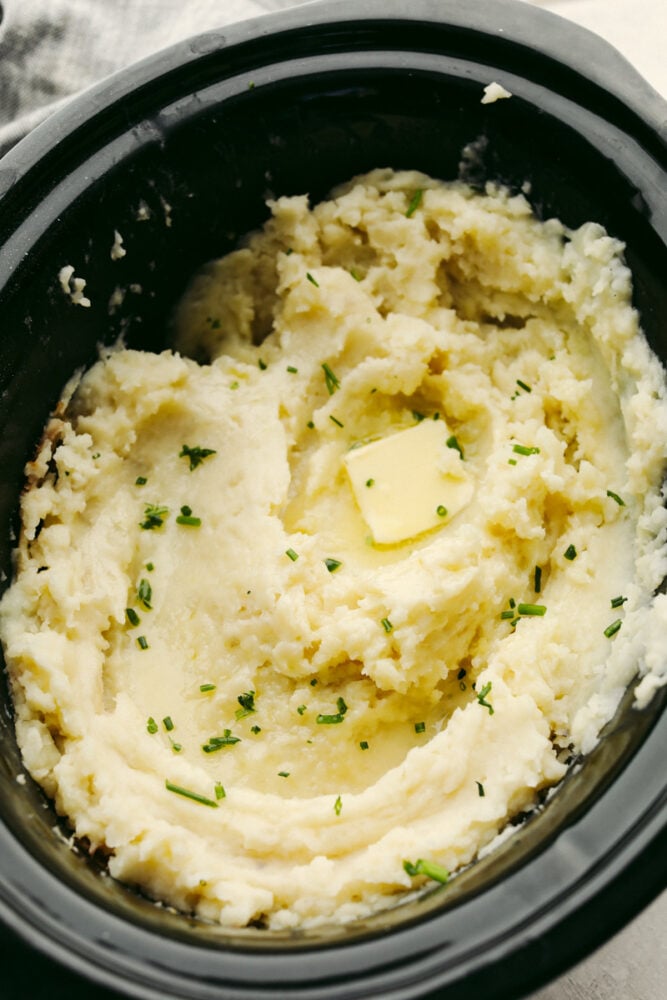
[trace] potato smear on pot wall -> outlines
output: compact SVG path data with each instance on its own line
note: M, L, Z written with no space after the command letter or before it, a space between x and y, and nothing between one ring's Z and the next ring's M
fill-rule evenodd
M525 199L490 185L484 193L416 173L379 170L357 178L311 209L307 196L278 198L263 230L194 278L175 315L173 349L156 355L117 347L68 389L28 470L14 581L0 604L0 627L16 708L16 729L26 768L92 850L104 849L112 875L184 911L234 927L257 922L274 929L351 921L388 905L431 880L444 883L565 774L569 760L591 750L637 671L639 706L662 684L660 651L667 633L666 597L654 595L667 570L662 489L667 440L664 373L640 333L621 245L592 222L573 232L556 220L539 222Z

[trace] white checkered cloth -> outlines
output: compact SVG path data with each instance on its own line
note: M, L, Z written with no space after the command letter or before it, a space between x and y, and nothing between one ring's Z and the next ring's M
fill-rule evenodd
M0 155L77 92L121 68L188 36L272 11L296 5L305 0L0 0L4 15L0 30Z

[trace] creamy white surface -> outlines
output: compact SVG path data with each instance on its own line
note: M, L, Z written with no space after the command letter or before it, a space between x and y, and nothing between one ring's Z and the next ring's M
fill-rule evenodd
M592 223L570 233L555 221L538 224L525 200L491 190L484 196L416 174L378 171L310 211L306 198L279 199L264 233L196 279L177 316L176 346L212 363L201 365L175 353L110 352L84 377L67 409L54 419L39 456L29 468L16 582L1 603L0 623L17 706L17 729L27 767L82 836L111 850L111 873L179 906L232 925L263 917L276 928L363 915L413 884L402 862L425 857L453 870L470 861L538 791L562 777L567 752L591 749L636 669L648 672L639 689L644 701L661 681L658 651L664 642L665 600L650 596L665 574L665 517L660 493L667 435L662 370L640 335L620 246ZM351 447L405 433L437 415L462 448L443 450L443 478L458 471L472 487L461 507L414 537L386 546L372 542L373 516L363 517L345 463ZM218 781L227 794L211 809L166 790L165 779L212 799ZM501 619L511 600L547 606L544 616ZM208 755L201 746L227 728L241 741ZM169 508L161 528L142 529L147 503ZM185 443L215 451L193 470L180 452ZM237 720L238 695L254 691L256 712ZM348 709L338 724L317 724L317 716L335 714L341 696ZM197 527L175 522L183 504L202 520ZM142 579L151 582L150 610L136 596ZM534 592L534 566L542 567L542 593ZM610 639L604 631L618 617L623 627ZM126 607L136 609L141 625L128 625ZM629 598L619 610L609 606L618 594Z

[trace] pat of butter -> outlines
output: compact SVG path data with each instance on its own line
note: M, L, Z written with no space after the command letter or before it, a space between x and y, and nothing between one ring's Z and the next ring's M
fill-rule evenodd
M473 485L458 450L446 445L451 433L443 420L425 419L414 426L352 450L343 458L357 504L375 542L382 544L396 544L447 523L468 503L473 493Z

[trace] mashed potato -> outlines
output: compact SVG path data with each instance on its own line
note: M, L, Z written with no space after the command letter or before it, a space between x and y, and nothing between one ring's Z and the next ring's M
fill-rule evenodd
M511 819L563 776L569 759L592 748L638 668L643 702L660 682L667 620L664 596L652 596L666 573L663 484L667 423L663 371L640 334L621 246L594 223L575 230L535 219L526 200L491 187L484 195L411 172L378 171L357 179L311 210L306 197L279 198L263 231L195 278L175 317L175 352L109 351L64 397L27 472L15 581L1 602L1 632L15 697L17 733L26 767L90 847L108 852L110 873L175 906L229 926L297 927L364 916L431 877L441 881L474 859Z

